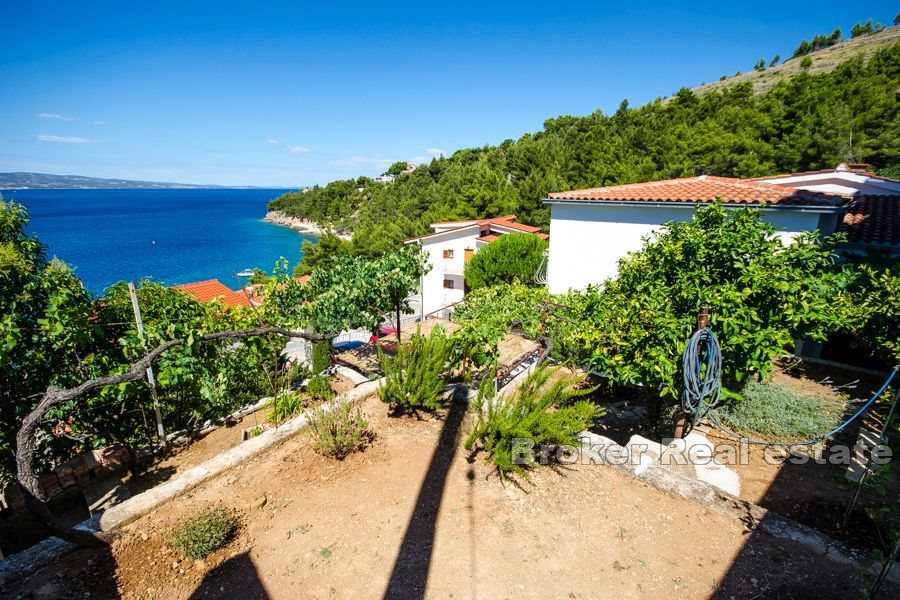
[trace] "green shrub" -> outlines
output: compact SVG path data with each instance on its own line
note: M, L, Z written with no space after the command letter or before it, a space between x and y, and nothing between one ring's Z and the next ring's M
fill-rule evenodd
M900 332L898 326L900 322L900 264L894 262L890 267L882 268L871 257L866 259L875 264L846 265L844 271L849 277L849 284L841 293L835 307L839 313L847 318L847 322L841 323L843 332L852 335L854 348L859 348L865 353L873 353L888 364L896 364L900 359Z
M606 375L613 383L658 390L661 398L675 400L681 392L681 357L686 341L695 330L698 310L702 305L710 308L710 326L722 347L722 385L732 391L741 389L749 380L763 378L772 372L772 359L793 349L797 338L807 337L822 342L827 332L839 329L842 318L836 307L836 296L846 276L834 270L834 246L841 234L823 242L815 232L804 232L785 246L772 225L761 220L759 208L727 209L720 203L699 207L690 221L666 223L655 235L646 237L643 248L620 259L617 277L607 280L602 287L571 294L563 301L575 309L559 315L575 325L560 345L581 352L580 363Z
M280 378L279 385L284 389L290 389L293 384L303 381L310 376L310 370L308 366L303 364L294 364L280 374Z
M320 401L328 401L334 398L336 394L331 386L330 378L326 376L316 376L311 378L307 386L307 393L314 399Z
M292 392L278 396L277 402L273 399L269 404L269 422L275 424L281 423L295 416L304 410L309 404L309 397L305 394L296 392Z
M474 290L503 283L511 283L517 280L524 284L534 285L534 278L543 257L543 253L548 247L547 241L528 233L509 233L481 249L465 266L465 280L470 289Z
M313 342L312 348L311 365L311 370L313 374L319 374L331 366L331 343L326 340Z
M594 419L602 414L602 409L590 401L576 399L592 392L594 388L579 388L585 377L564 376L549 384L549 379L560 370L543 366L531 373L515 392L500 398L494 398L493 376L485 376L473 407L476 414L475 426L466 442L466 448L471 450L480 442L480 449L488 453L488 460L493 463L502 478L509 474L524 474L535 465L533 452L519 452L515 445L522 440L530 441L536 451L541 445L577 445L579 433L592 424Z
M173 547L187 558L196 560L201 559L225 545L230 539L237 527L237 520L223 508L219 507L205 511L181 525L175 532L171 542Z
M456 360L465 365L470 361L479 367L490 363L497 355L497 343L509 333L510 325L514 320L519 320L524 331L531 335L539 334L541 329L541 315L539 304L550 299L545 287L536 288L516 281L510 284L503 284L476 290L467 295L464 302L456 307L453 314L453 321L461 327L450 336L454 340Z
M372 436L368 429L368 423L363 417L359 409L353 409L351 405L344 403L331 410L320 408L314 409L305 432L313 439L315 452L325 456L341 460L354 451L363 449Z
M452 345L441 327L435 327L427 338L417 331L408 343L399 347L397 354L392 360L385 356L379 347L379 354L386 381L377 389L380 400L391 405L395 411L411 413L419 409L438 410L442 405L440 394L446 382L445 372Z
M841 422L841 410L837 405L819 398L799 394L784 386L775 383L751 381L743 390L741 399L734 399L717 410L728 426L742 433L756 434L788 441L799 441L813 438L830 431Z

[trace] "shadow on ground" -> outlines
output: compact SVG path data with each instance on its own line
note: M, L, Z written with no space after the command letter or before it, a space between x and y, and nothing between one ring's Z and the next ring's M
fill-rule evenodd
M455 393L435 450L416 502L415 507L406 531L384 595L384 599L413 598L423 598L428 576L433 550L437 519L441 504L447 475L457 450L459 433L467 408L466 396L468 391L463 387L458 387Z
M193 600L224 598L232 599L237 598L244 600L264 600L270 597L259 577L258 571L248 552L244 552L227 560L206 574L201 582L189 598Z

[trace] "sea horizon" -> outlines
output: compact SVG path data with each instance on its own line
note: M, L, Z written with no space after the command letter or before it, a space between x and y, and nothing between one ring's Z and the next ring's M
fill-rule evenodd
M148 277L169 285L216 278L232 289L240 287L235 272L256 268L270 272L281 257L287 258L291 269L303 257L300 249L304 240L316 240L316 236L264 221L267 202L290 188L211 187L207 188L139 188L105 189L68 188L31 188L3 190L2 198L23 204L29 212L29 232L36 235L47 248L48 257L55 257L70 265L91 293L101 295L107 287L119 281L135 281Z

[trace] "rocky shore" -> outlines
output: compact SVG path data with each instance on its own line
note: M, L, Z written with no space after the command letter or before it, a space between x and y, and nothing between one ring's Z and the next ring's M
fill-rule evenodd
M336 233L341 239L350 240L353 234L335 232L330 228L304 218L288 216L283 211L270 211L266 213L264 220L271 223L289 227L305 234L320 236L330 231Z

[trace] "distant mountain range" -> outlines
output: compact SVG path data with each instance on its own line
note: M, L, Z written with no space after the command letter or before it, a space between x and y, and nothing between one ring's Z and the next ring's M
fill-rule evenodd
M226 186L186 184L182 183L160 182L100 178L71 175L61 175L25 172L13 172L11 173L0 173L0 190L35 188L42 189L54 188L81 189L200 189L221 188ZM227 186L231 187L249 188L258 186Z

